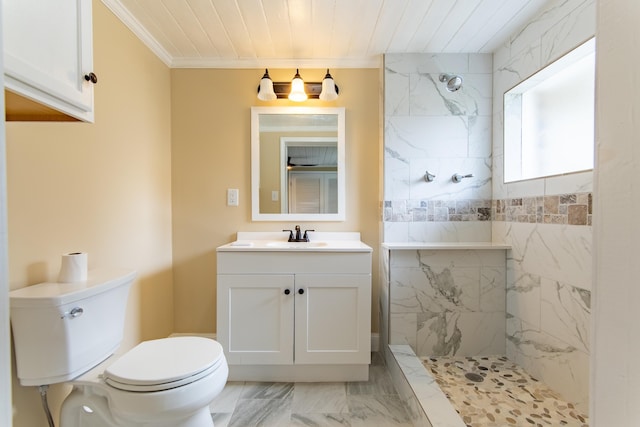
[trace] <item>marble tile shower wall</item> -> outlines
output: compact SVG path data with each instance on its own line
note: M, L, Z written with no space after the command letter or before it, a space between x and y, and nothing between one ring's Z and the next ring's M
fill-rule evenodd
M501 355L505 353L505 292L506 268L505 250L390 250L388 256L390 286L384 297L388 299L389 344L409 344L418 356L466 356Z
M491 195L492 54L389 54L385 56L384 85L385 112L384 177L384 241L389 242L426 241L489 241L491 237L490 213ZM462 89L456 92L448 92L438 78L441 73L460 74L464 80ZM473 174L473 178L466 178L460 183L453 183L451 177L456 173L464 175ZM426 171L436 176L433 182L426 182L424 178Z
M592 172L503 184L502 96L504 92L595 34L596 0L549 0L537 17L526 24L492 55L470 54L390 54L385 56L384 83L385 115L383 240L387 242L423 241L433 242L470 241L491 241L509 244L506 275L506 352L509 357L586 411L588 403L590 302L592 233L591 212ZM426 282L424 269L414 266L401 268L385 274L403 273L389 284L390 293L384 293L381 303L387 307L397 303L396 310L405 310L404 303L412 298L419 302L412 294L402 301L418 279ZM392 318L382 309L381 325L389 325L390 333L412 338L413 325L407 325L407 313L395 313ZM451 93L437 80L441 72L461 74L464 79L463 90ZM471 174L475 176L458 184L450 182L454 173ZM436 176L435 181L427 184L423 177L427 170ZM412 260L421 260L424 254L415 253ZM455 342L445 334L444 344ZM416 327L428 325L416 319Z
M502 97L504 92L591 37L595 34L595 0L550 0L537 17L513 35L509 42L494 52L493 109L493 178L494 219L492 223L492 241L508 243L512 247L507 262L506 325L508 357L563 395L565 399L578 403L584 412L588 405L589 375L592 236L591 209L592 172L503 184L503 156Z

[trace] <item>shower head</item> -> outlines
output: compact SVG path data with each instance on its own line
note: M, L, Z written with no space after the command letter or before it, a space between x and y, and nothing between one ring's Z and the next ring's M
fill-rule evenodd
M458 75L450 74L440 74L439 78L440 82L445 83L447 91L454 92L460 89L462 85L463 81L462 77Z

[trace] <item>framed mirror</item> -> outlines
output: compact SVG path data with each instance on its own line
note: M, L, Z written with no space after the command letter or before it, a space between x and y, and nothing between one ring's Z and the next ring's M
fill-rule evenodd
M307 107L251 107L251 147L252 221L345 221L345 108Z

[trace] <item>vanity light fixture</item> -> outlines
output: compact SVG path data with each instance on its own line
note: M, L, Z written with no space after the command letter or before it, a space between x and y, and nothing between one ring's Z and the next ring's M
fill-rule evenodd
M258 91L258 99L265 101L268 101L277 99L277 95L274 91L273 81L271 79L268 73L268 69L265 69L265 73L260 81L260 85Z
M322 90L318 98L324 101L332 101L338 98L337 88L333 79L330 73L328 68L327 72L322 82Z
M308 97L305 91L304 82L299 73L299 69L296 69L296 73L291 83L291 90L288 96L289 100L299 102L305 101Z
M308 99L319 99L325 101L334 101L339 96L339 89L330 73L328 68L322 82L304 82L297 68L296 73L291 82L273 82L270 77L266 68L265 72L258 87L257 98L263 101L271 101L277 99L288 99L295 102L302 102Z

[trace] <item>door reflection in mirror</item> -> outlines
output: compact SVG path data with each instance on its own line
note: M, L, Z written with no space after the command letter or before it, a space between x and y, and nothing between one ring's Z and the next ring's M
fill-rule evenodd
M252 112L252 189L256 194L251 196L255 205L252 210L254 220L279 220L288 219L311 220L344 220L344 135L344 108L265 108L253 107Z

